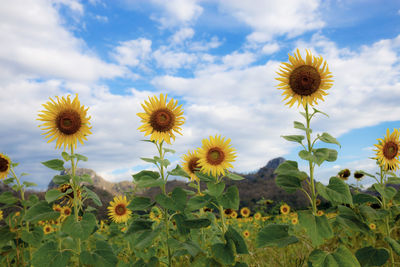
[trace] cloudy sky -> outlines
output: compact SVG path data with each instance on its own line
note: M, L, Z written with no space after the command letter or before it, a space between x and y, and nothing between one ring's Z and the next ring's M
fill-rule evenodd
M135 114L142 111L140 103L154 94L166 93L183 104L186 122L183 126L183 136L179 136L171 147L177 151L170 159L174 168L184 153L201 145L201 140L215 134L220 134L229 138L238 155L234 171L245 173L256 171L270 160L279 156L298 161L298 146L283 139L280 135L299 134L298 130L292 128L294 120L302 120L298 107L285 107L275 79L279 64L298 48L305 56L305 48L325 58L334 77L334 85L318 108L329 114L329 118L318 116L313 122L314 133L329 132L342 143L336 163L323 164L317 171L317 179L325 183L342 168L361 169L371 172L375 171L373 144L386 133L386 129L400 128L400 2L396 0L353 0L349 1L287 0L276 1L254 0L170 0L117 0L113 1L97 0L5 0L0 7L0 110L1 114L0 151L9 155L13 161L21 163L15 171L30 173L24 179L37 183L40 189L45 188L55 172L45 168L40 162L59 157L62 150L54 149L55 143L47 143L38 127L37 114L49 97L78 93L82 104L89 107L93 133L85 144L76 151L89 157L89 161L79 166L93 169L109 181L131 180L131 174L148 167L139 158L153 156L157 152L151 144L139 141L145 137L137 130L141 121Z

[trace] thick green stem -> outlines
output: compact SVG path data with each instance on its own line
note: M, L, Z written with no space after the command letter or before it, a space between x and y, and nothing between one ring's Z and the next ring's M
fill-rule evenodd
M388 211L388 216L385 217L385 225L386 237L390 238L390 224L389 226L390 214L389 208L387 205L386 200L384 196L382 196L382 201L383 209ZM381 166L380 175L380 184L384 186L385 186L384 183L384 170ZM391 266L394 267L394 258L393 251L391 246L389 246L389 248L391 259Z
M220 213L222 224L222 231L224 235L227 230L226 222L225 221L224 210L221 204L220 206L219 204L218 208Z
M78 192L79 188L79 183L77 183L75 178L76 172L76 165L74 161L74 156L73 158L74 152L72 144L71 147L71 169L72 185L74 198L73 199L74 211L75 221L79 223L79 202L78 204L79 198ZM77 254L80 255L81 251L81 239L77 238L76 242L77 248ZM80 265L80 261L78 256L78 265Z
M308 160L309 162L310 185L312 211L315 216L317 214L316 201L317 196L316 193L314 179L314 163L310 160ZM311 115L310 117L308 109L308 105L307 103L305 107L306 119L306 132L308 153L312 154L312 146L310 133L311 128L310 127Z

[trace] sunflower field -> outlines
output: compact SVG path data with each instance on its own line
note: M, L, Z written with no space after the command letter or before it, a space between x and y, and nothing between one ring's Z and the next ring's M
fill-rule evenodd
M297 161L284 161L275 171L275 183L290 194L300 190L309 201L308 209L295 211L287 204L280 205L278 216L240 206L239 189L236 185L227 186L227 180L240 180L244 178L230 171L234 166L237 151L230 145L231 139L216 134L202 140L201 147L188 151L182 158L181 164L173 167L167 157L176 152L170 147L185 123L183 107L174 99L167 100L167 95L153 96L142 104L143 112L138 114L142 124L138 129L143 132L149 147L155 147L154 158L140 158L145 162L153 164L157 171L144 170L132 175L135 188L159 187L162 191L154 199L138 196L133 192L115 196L107 208L109 220L96 220L96 207L84 205L89 199L98 206L102 204L99 197L85 185L92 182L90 175L76 175L79 161L88 161L86 156L77 153L78 141L82 144L91 134L90 117L76 95L72 100L71 96L51 98L37 116L48 142L56 141L56 149L64 148L59 158L41 163L56 172L63 171L64 175L55 175L52 181L59 187L47 191L43 201L35 195L26 196L26 190L32 183L22 182L14 170L18 165L4 153L0 153L0 179L16 192L5 192L0 195L0 266L33 266L38 267L93 266L143 267L158 266L230 266L234 267L257 266L305 266L312 267L400 266L400 193L388 184L400 184L396 172L399 168L400 144L399 129L387 130L385 137L376 139L374 160L381 171L373 175L360 170L353 174L358 181L366 176L374 178L374 195L351 189L345 181L351 175L348 169L342 171L325 185L315 179L314 171L326 161L334 162L339 154L335 149L316 147L317 143L340 144L330 133L313 134L311 122L314 117L328 115L317 109L318 101L322 101L333 84L333 77L324 58L313 56L308 50L304 59L298 49L293 56L289 54L289 62L282 63L277 73L278 89L283 91L284 100L289 107L297 104L304 121L294 121L294 127L302 134L281 136L288 141L298 143L302 149L298 155L309 167L307 172L299 170ZM189 181L190 190L177 187L167 193L166 184L170 176L180 176ZM321 199L330 203L330 209L320 208Z

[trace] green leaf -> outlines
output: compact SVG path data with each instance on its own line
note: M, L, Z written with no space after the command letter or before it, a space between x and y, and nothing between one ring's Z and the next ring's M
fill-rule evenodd
M308 177L307 173L300 171L299 171L297 162L295 161L286 161L282 163L278 166L278 168L273 172L276 174L280 176L286 176L294 177L301 181L307 179ZM280 177L278 180L282 179L283 181L282 182L286 180L282 177ZM289 178L289 184L291 184L290 180ZM297 184L297 182L294 183ZM293 186L288 186L291 187Z
M331 177L329 181L329 185L328 186L324 186L323 184L318 182L316 187L318 192L321 196L327 200L331 201L331 202L340 204L343 203L353 205L352 198L348 185L338 177Z
M168 172L169 175L176 176L184 177L190 179L190 176L186 173L187 172L183 170L180 165L177 165L173 170Z
M184 212L184 210L186 206L187 197L187 193L181 188L180 187L176 187L172 192L171 197L177 210Z
M235 256L234 254L232 242L228 242L227 244L219 243L212 245L211 249L214 257L217 261L221 263L226 265L233 264L234 262Z
M142 178L147 179L152 178L154 180L158 180L156 179L160 178L160 174L157 172L153 171L143 170L136 174L132 175L132 176L136 182L140 181Z
M143 161L151 163L156 164L156 160L155 159L147 158L141 158Z
M364 247L358 250L355 254L358 260L362 267L375 266L380 266L386 263L389 257L389 253L387 249L383 248L381 248L377 249L371 246L367 246L369 247Z
M275 177L275 182L277 186L281 187L283 189L288 193L293 193L295 192L302 187L301 185L301 181L298 177L289 175L277 175L276 179Z
M144 197L134 197L130 202L127 208L133 211L144 210L146 210L153 205L150 198Z
M297 237L293 236L289 236L288 232L289 228L289 226L288 225L278 224L270 224L261 229L260 231L257 235L256 240L256 245L259 249L260 248L268 246L276 246L282 248L294 243L297 243L298 241Z
M374 184L373 185L374 189L383 197L387 200L391 200L396 194L397 192L395 188L388 186L384 186L376 183Z
M386 185L387 184L400 184L400 178L398 177L388 177Z
M96 193L88 188L89 187L83 186L83 189L86 193L88 198L93 200L93 201L97 206L101 206L103 205L100 199Z
M195 175L201 180L199 181L208 182L215 182L216 180L216 178L211 176L198 171L195 171Z
M225 239L226 239L228 243L230 239L231 240L235 246L237 255L238 254L249 254L246 243L243 238L233 227L229 226L228 230L225 234Z
M10 228L7 224L6 226L0 227L0 237L1 235L0 242L0 249L8 243L8 241L13 240L16 236L16 234L15 233L10 231Z
M187 207L188 211L192 211L200 209L204 207L209 203L210 197L208 196L195 196L191 198L190 198L187 203Z
M188 251L188 252L192 257L196 257L202 250L197 244L190 240L187 241L181 244L184 249Z
M74 217L73 216L69 216L64 222L62 226L61 230L72 237L76 239L79 238L82 240L86 240L92 233L96 225L96 220L95 216L91 213L85 213L83 216L81 221L76 222Z
M136 182L137 189L138 188L156 187L157 187L161 186L165 184L165 181L161 179L154 180L154 179L148 176L146 177L142 177L140 181Z
M60 216L59 212L53 210L51 206L45 201L40 201L34 205L29 209L27 211L24 217L25 220L29 222L35 223L39 221L55 220Z
M167 148L163 148L164 151L167 152L174 154L176 151L172 149Z
M158 204L164 208L176 211L177 209L174 202L171 197L169 197L161 193L156 196L155 199Z
M340 147L341 147L340 143L333 137L329 134L325 132L321 135L317 135L319 136L317 138L326 143L329 143L336 144Z
M190 228L189 228L185 226L185 221L188 219L182 214L175 214L173 217L176 223L177 228L179 233L182 235L186 235L190 233Z
M226 177L231 178L229 179L234 180L236 181L245 179L245 178L241 176L231 172L227 172Z
M219 197L223 192L225 188L225 184L222 182L216 184L212 182L208 182L210 183L207 183L208 191L207 193L212 196L215 197Z
M371 221L379 219L378 213L377 213L375 209L371 208L372 207L365 205L363 205L359 207L360 214L369 221Z
M66 195L67 192L62 192L57 189L50 189L50 190L46 192L45 196L45 200L49 203L50 203L56 200L65 195Z
M316 109L316 108L313 107L314 113L320 113L328 117L329 117L329 115L321 111Z
M24 180L23 185L25 185L25 187L32 187L37 186L37 184L32 182L25 181Z
M3 192L0 196L0 203L5 204L13 204L19 201L19 199L15 197L14 196L11 191L5 191L7 192Z
M88 161L88 158L87 157L80 154L76 154L76 152L73 156L78 160L80 161L84 161L84 162Z
M53 241L48 241L50 242L45 243L34 253L33 254L32 263L34 266L47 267L60 267L67 266L69 262L70 257L72 256L72 252L68 250L60 252L58 249L57 243Z
M154 230L150 230L141 232L134 240L134 247L140 250L144 249L152 245L152 241L157 237L160 235L160 230L158 229Z
M302 227L306 229L307 235L311 238L312 244L316 247L324 243L324 239L329 239L333 237L333 232L331 227L325 215L321 216L314 216L310 211L298 212L299 219L299 223Z
M211 221L209 219L203 218L199 218L201 219L188 219L183 221L183 225L188 228L195 229L207 227L211 224Z
M90 184L93 184L93 181L90 175L88 174L84 174L80 176L79 177L82 182L86 182Z
M66 162L69 161L70 161L71 157L70 156L67 152L62 152L61 155Z
M25 230L24 229L21 235L21 239L25 242L35 247L39 247L43 238L44 234L42 228L40 227L34 227L33 231L29 232Z
M70 179L71 176L69 175L57 175L53 177L53 182L56 184L60 185L64 184L69 183Z
M239 192L237 186L230 186L223 195L217 198L218 202L226 209L231 208L229 209L238 210L239 208L239 203L240 201L239 196Z
M373 196L368 194L360 193L359 194L353 195L353 203L356 204L362 204L370 202L373 203L378 203L377 199Z
M338 207L339 214L336 218L336 222L350 230L357 232L361 232L365 234L369 234L370 231L369 226L364 223L362 217L354 212L353 210L347 207L340 205Z
M307 129L303 123L296 121L294 121L294 128L300 129L306 131Z
M147 231L152 230L152 226L154 222L152 221L141 219L137 219L132 222L129 227L128 230L125 235L127 236L129 235L143 231Z
M309 256L309 260L312 264L312 267L360 267L359 263L352 253L345 246L341 245L336 251L332 253L328 253L324 251L317 249L313 251Z
M302 135L289 135L285 136L280 136L282 137L286 140L288 141L297 142L301 144L302 144L302 139L303 141L305 137Z
M308 161L316 162L317 159L309 152L305 150L300 150L298 154L301 159Z
M88 251L83 251L80 255L80 259L83 264L94 266L109 267L114 267L118 264L118 259L115 255L113 251L111 246L106 242L101 240L97 240L96 243L96 250L92 253Z
M313 152L315 158L318 165L321 165L323 161L333 162L336 161L338 153L337 151L333 149L324 148L320 148L318 149L314 149Z
M384 239L391 247L396 253L398 255L400 255L400 244L395 240L389 237L385 237Z
M54 159L45 162L41 162L42 164L51 169L59 171L63 171L64 169L64 161L58 159Z

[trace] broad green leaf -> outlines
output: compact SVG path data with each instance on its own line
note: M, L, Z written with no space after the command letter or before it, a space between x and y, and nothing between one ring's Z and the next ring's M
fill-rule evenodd
M344 245L340 245L338 249L334 253L330 253L317 249L313 251L309 256L309 262L311 262L313 267L360 267L359 263L352 253Z
M373 196L368 194L360 193L359 194L353 195L353 203L356 204L361 204L370 202L371 203L378 203L377 199Z
M37 186L37 184L32 182L24 181L23 184L25 187L32 187ZM22 174L21 175L22 177Z
M158 204L164 208L176 211L177 209L174 202L171 197L169 197L163 194L158 194L155 198L155 199Z
M69 175L57 175L53 177L53 182L58 185L60 185L64 184L69 183L71 176Z
M90 175L88 174L84 174L80 176L79 175L80 181L90 183L88 184L93 184L93 181Z
M195 196L191 198L190 198L187 203L187 209L188 211L192 211L200 209L204 207L209 203L210 197L208 196Z
M160 234L160 230L158 229L154 230L150 230L141 232L136 236L134 240L134 247L140 250L144 249L152 245L154 238L158 237Z
M370 232L369 226L364 223L362 217L354 212L353 210L347 207L340 205L338 207L339 214L336 218L336 222L349 229L356 232L361 232L365 234L369 234Z
M16 233L10 231L10 227L6 225L7 226L0 226L0 237L1 235L0 242L0 249L8 243L8 241L12 240L16 237Z
M126 231L126 235L130 235L138 232L152 230L152 226L154 222L152 221L141 219L136 219L138 220L134 220L130 225L127 232Z
M297 237L288 235L289 226L288 225L278 224L269 224L262 229L261 229L256 238L256 246L259 248L269 246L276 246L282 248L294 243L297 243L298 241Z
M127 208L133 211L144 210L146 210L153 205L150 198L144 197L134 197L130 202Z
M237 187L235 186L230 186L226 191L224 194L217 198L218 202L226 209L231 208L229 209L238 210L239 208L239 203L240 201L239 196L239 192Z
M144 178L146 179L151 178L155 180L159 178L160 176L160 174L158 172L152 171L143 170L136 174L132 175L132 176L136 182L140 181L143 177Z
M69 262L70 257L72 256L72 252L68 250L65 250L61 252L59 251L57 243L53 241L49 241L49 242L43 244L38 250L33 253L32 262L33 266L48 267L60 267L67 266Z
M62 160L57 159L53 159L45 162L41 162L42 164L51 169L59 171L63 171L64 169L64 161Z
M34 229L30 232L23 230L22 234L21 235L21 239L25 242L35 247L39 247L43 238L44 234L42 228L40 227L34 227Z
M374 220L379 219L378 213L377 213L375 209L371 208L372 207L365 205L363 205L359 207L360 214L369 221L373 221Z
M65 151L61 153L61 154L63 158L66 162L70 160L71 159L70 155L66 152Z
M227 240L231 240L234 244L236 249L236 253L239 254L249 254L246 243L241 234L240 234L231 226L229 226L228 230L225 234L225 239Z
M216 180L216 178L209 175L203 173L199 171L195 171L195 174L201 181L206 182L215 182Z
M303 139L306 138L302 135L289 135L285 136L280 136L282 137L286 140L288 141L297 142L301 144Z
M177 210L184 212L184 210L186 206L187 197L187 193L181 188L180 187L176 187L172 192L171 197Z
M39 221L55 220L60 216L59 212L53 210L51 206L45 201L40 201L27 210L26 215L25 213L24 219L29 222L35 223Z
M241 180L245 179L245 178L237 174L231 172L227 172L226 177L231 178L229 179L234 180L238 181L236 180Z
M355 254L358 260L362 267L377 266L381 266L386 263L389 257L389 253L387 249L385 248L381 248L377 249L371 246L367 246L369 247L364 247L358 250Z
M338 153L337 151L333 149L324 148L321 148L317 149L313 149L313 153L315 161L319 166L325 161L331 162L336 161Z
M299 219L299 223L302 227L306 229L306 234L310 237L313 244L316 247L324 243L325 239L329 239L333 237L333 232L331 227L325 215L321 216L314 216L309 210L304 212L298 212Z
M387 184L400 184L400 178L398 177L388 177L387 182Z
M116 266L118 262L118 258L115 255L111 247L106 241L98 240L96 242L96 249L92 252L87 251L83 251L80 255L80 259L83 264L94 266L105 267L112 267Z
M315 162L317 161L316 157L309 152L305 150L300 150L298 154L301 159L308 161Z
M377 192L387 200L390 200L396 195L397 191L395 188L388 186L386 186L375 183L373 186Z
M182 247L187 250L189 254L193 257L196 257L202 250L197 244L190 240L186 241L187 242L182 243Z
M88 198L93 200L93 201L97 206L101 206L103 205L100 199L96 193L88 188L89 187L83 186L83 188L86 193Z
M47 191L45 195L45 200L49 203L50 203L56 200L65 195L66 195L67 192L64 192L64 193L57 189L52 189L48 191Z
M84 162L88 161L88 158L87 157L80 154L76 154L76 153L72 156L74 157L78 160L80 161L84 161Z
M173 218L175 221L178 231L181 235L186 235L190 233L190 228L189 228L185 226L185 221L188 219L182 214L175 214L173 217Z
M225 184L222 182L216 184L212 182L208 182L210 183L207 183L208 190L208 194L214 197L219 197L223 192L225 188Z
M13 193L9 191L7 191L3 192L0 196L0 203L5 204L13 204L19 201L19 199L15 197L14 197Z
M177 165L173 170L168 172L169 175L176 176L184 177L190 179L190 176L186 173L187 172L183 170L180 165Z
M234 249L232 243L234 242L227 242L227 244L219 243L212 245L211 249L213 254L213 257L219 262L226 265L232 264L234 263L235 255L233 249Z
M96 225L96 220L95 216L91 213L85 213L83 216L81 221L76 222L74 217L73 216L69 216L64 222L61 229L64 232L74 238L79 238L82 240L86 240L92 233Z
M400 246L399 242L389 237L385 237L384 239L391 247L396 253L398 255L400 255Z
M329 143L336 144L340 147L341 147L340 143L333 137L329 134L325 132L321 135L317 135L319 136L317 138L326 143Z
M154 179L147 176L148 177L143 177L137 182L136 183L137 188L155 187L157 187L161 186L165 184L165 181L161 179L154 180Z
M201 219L188 219L183 221L183 225L188 228L195 229L207 227L211 224L211 221L209 219L203 218L199 218Z
M300 129L306 131L307 129L303 123L296 121L294 121L294 128Z
M351 195L350 190L347 184L339 178L337 177L331 177L328 186L324 186L323 184L318 182L316 187L319 194L324 198L334 203L339 203L339 204L343 203L352 205L353 204Z
M301 180L298 178L294 176L286 175L277 175L276 179L275 177L275 182L277 186L281 187L283 189L288 193L293 193L295 192L302 187L301 184Z

